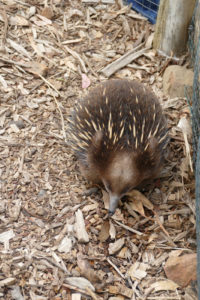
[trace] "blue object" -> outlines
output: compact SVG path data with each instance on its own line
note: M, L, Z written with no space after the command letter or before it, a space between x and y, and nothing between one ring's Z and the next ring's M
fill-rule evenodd
M157 14L159 6L160 0L127 0L128 3L132 3L132 8L136 11L140 13L147 18L148 18L149 21L154 24L156 23Z

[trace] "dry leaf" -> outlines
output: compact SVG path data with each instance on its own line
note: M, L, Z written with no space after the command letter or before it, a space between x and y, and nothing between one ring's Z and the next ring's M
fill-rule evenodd
M94 270L86 259L85 260L81 254L77 255L77 263L81 273L81 275L88 279L90 282L95 283L99 283L100 281L100 279L97 274L97 271Z
M108 211L109 207L109 194L104 190L102 190L103 198L104 205L105 209L107 209Z
M109 237L110 233L109 234L110 225L108 220L107 220L105 221L104 221L101 227L101 230L99 234L99 239L101 242L105 242Z
M196 253L191 253L193 254L186 254L182 256L176 257L170 257L167 261L164 268L167 278L171 279L179 285L183 287L187 286L192 280L196 280L197 276L196 272L197 266L197 257Z
M132 190L131 192L127 194L128 198L129 196L131 200L141 201L144 207L148 208L149 210L153 210L153 205L142 193L137 190ZM139 209L142 209L138 211L140 214L140 212L142 213L143 212L144 214L143 208L141 208L139 205Z
M120 250L120 251L117 255L117 257L125 259L131 257L131 254L128 248L126 247L125 247Z
M143 205L140 199L132 198L130 198L131 202L129 202L129 204L132 210L136 211L141 214L141 215L145 217L145 215Z

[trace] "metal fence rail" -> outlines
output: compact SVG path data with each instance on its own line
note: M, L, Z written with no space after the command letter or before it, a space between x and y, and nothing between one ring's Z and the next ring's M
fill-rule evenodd
M132 4L132 8L143 15L144 16L148 18L151 23L155 24L156 22L157 14L159 6L159 4L160 0L127 0L127 2Z

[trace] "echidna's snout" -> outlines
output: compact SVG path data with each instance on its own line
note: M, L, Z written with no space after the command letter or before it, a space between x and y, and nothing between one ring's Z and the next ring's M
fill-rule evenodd
M119 199L120 201L120 196L119 196L115 194L109 193L109 215L112 216L114 214L116 209L118 205Z

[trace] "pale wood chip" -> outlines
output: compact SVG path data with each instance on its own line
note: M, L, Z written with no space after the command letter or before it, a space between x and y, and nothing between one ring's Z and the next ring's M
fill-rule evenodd
M27 50L22 46L14 41L10 39L7 39L7 40L10 44L12 48L18 52L20 54L22 54L31 60L31 56Z
M115 242L114 243L110 243L109 246L108 250L110 255L114 254L120 250L123 246L125 242L125 240L126 239L123 238L119 239Z
M3 280L0 280L0 287L8 286L12 285L16 282L16 278L15 278L9 277L11 278L7 278Z
M70 278L66 278L65 281L72 286L74 286L84 290L88 288L92 290L93 291L95 291L95 289L93 285L86 279L82 277L68 277Z
M174 291L180 286L174 282L170 280L161 280L163 281L158 281L152 284L151 283L151 288L153 288L153 291L154 293L160 291L164 290L167 291Z
M87 232L85 228L85 224L84 220L83 215L80 209L77 209L79 210L75 213L76 217L76 229L77 237L79 241L80 242L84 243L88 243L89 241L89 237Z

